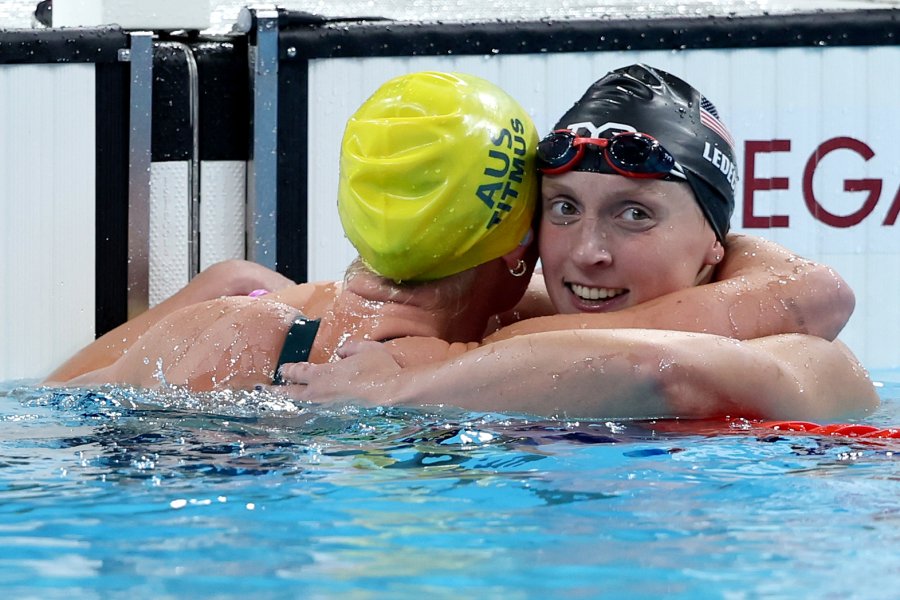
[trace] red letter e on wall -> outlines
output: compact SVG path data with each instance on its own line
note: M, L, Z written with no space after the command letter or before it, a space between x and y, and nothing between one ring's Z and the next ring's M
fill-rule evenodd
M789 216L783 215L761 216L754 214L754 193L757 191L784 190L788 189L789 181L787 177L758 178L754 177L756 153L783 152L790 151L791 145L790 140L770 140L768 141L746 141L744 151L745 158L744 171L745 175L743 201L743 228L772 228L789 226Z

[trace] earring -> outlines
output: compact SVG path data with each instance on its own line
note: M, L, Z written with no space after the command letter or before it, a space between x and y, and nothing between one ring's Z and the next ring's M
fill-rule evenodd
M509 269L509 273L514 277L520 277L524 276L527 271L527 265L523 259L519 259L517 263L514 268Z
M721 259L721 255L717 254L715 257L715 262L718 263Z

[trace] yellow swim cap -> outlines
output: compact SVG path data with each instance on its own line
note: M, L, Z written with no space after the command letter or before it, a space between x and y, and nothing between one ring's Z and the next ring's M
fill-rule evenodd
M376 273L396 281L424 281L445 277L484 263L510 252L521 242L530 228L538 190L538 180L533 158L538 138L533 122L523 108L499 87L478 77L456 73L422 72L400 76L382 85L349 120L342 140L338 207L344 231L366 264Z

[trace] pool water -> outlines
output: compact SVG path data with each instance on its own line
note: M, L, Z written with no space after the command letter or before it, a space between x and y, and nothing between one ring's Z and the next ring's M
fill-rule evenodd
M519 415L480 414L445 408L429 410L298 407L261 392L198 396L110 388L58 391L11 383L0 384L0 588L9 598L459 598L844 598L885 597L900 588L900 439L869 440L809 435L783 435L737 422L712 424L536 421ZM900 372L894 371L881 384L882 407L864 421L881 426L900 425Z

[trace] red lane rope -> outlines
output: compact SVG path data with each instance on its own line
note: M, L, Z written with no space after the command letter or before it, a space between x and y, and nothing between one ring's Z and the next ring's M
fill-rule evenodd
M822 435L867 438L885 438L900 439L900 428L881 428L869 425L857 424L833 424L821 425L816 423L804 421L768 421L753 425L755 426L780 432L799 432Z

